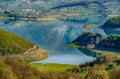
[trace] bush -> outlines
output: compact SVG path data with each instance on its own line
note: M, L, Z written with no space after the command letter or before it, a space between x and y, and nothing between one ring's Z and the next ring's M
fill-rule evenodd
M76 73L70 73L62 72L64 73L60 72L62 73L52 72L41 72L37 69L33 67L32 67L28 64L16 61L13 59L9 57L5 58L0 60L0 79L84 79L84 75L83 75Z
M109 79L120 79L120 68L119 68L112 70L109 74Z
M96 65L88 69L87 73L84 79L109 79L107 74L105 73L105 69L104 65Z

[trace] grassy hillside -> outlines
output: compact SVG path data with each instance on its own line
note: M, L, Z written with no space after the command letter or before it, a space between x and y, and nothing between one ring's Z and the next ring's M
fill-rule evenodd
M29 41L26 40L15 35L4 30L0 29L0 57L4 57L9 56L13 58L18 60L29 61L40 60L48 57L48 51L44 50L45 49L40 48Z
M34 47L34 44L30 42L15 35L4 30L0 29L0 53L4 55L7 54L14 54L21 53L26 51L30 48Z

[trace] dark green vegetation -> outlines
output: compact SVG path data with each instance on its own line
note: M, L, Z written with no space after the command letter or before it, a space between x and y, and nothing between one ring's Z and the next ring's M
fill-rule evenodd
M105 39L100 42L100 46L102 46L106 48L109 48L120 49L120 35L111 35L109 36Z
M94 49L101 47L104 48L109 48L118 49L119 51L120 47L119 44L120 46L120 35L113 35L115 34L110 35L107 37L104 36L100 34L95 34L90 32L86 32L84 33L74 40L73 39L73 43L77 44L78 45L82 47L80 48Z
M105 38L105 36L103 36L100 34L95 34L90 32L86 32L84 33L74 40L73 39L73 43L74 43L82 47L83 48L91 49L97 46L101 40Z
M34 44L26 40L19 37L4 30L0 29L0 54L4 55L7 54L16 54L25 52L29 49L34 47Z
M102 27L109 28L114 28L112 29L116 28L120 28L120 16L116 17L110 19L106 22L104 24Z

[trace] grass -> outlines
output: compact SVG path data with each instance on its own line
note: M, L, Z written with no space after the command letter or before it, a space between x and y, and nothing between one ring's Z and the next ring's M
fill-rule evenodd
M80 48L80 46L74 43L70 43L72 44L68 44L67 46L75 48Z
M9 54L15 54L22 53L28 50L29 49L34 47L34 44L29 41L22 38L16 35L6 31L2 29L0 29L0 54L4 54L2 55Z
M70 69L72 67L76 65L61 64L51 63L44 64L42 63L33 63L30 65L39 69L39 71L44 72L66 72L66 69Z
M35 45L31 42L20 37L16 35L6 31L2 29L0 29L0 59L1 57L5 58L3 57L8 57L8 56L18 60L29 61L40 60L48 57L48 51L45 50Z

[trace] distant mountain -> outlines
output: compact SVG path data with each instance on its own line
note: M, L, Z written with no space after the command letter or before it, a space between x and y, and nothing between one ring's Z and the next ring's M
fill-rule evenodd
M112 2L120 2L120 0L91 0L93 1L89 0L84 1L82 0L59 0L61 1L57 0L0 0L1 4L0 5L2 5L4 9L6 6L6 8L10 8L10 7L14 6L18 7L19 5L19 8L18 9L23 6L24 6L25 9L25 7L30 8L37 9L38 7L39 10L43 8L44 9L56 8L54 7L58 8L56 7L62 7L70 5L75 5L75 6L83 4L82 5L86 4L84 5L86 5L90 3L98 4L102 6L104 6L104 3L109 2L107 3ZM15 7L12 8L14 9Z
M56 18L64 21L85 22L90 22L90 24L102 24L108 19L115 16L119 15L120 11L119 9L120 1L118 0L91 0L93 1L89 0L84 1L82 0L9 0L11 1L7 0L3 1L4 0L0 1L0 12L8 11L10 12L14 12L19 15L33 15L31 16L37 15L37 17L43 17L52 16Z

